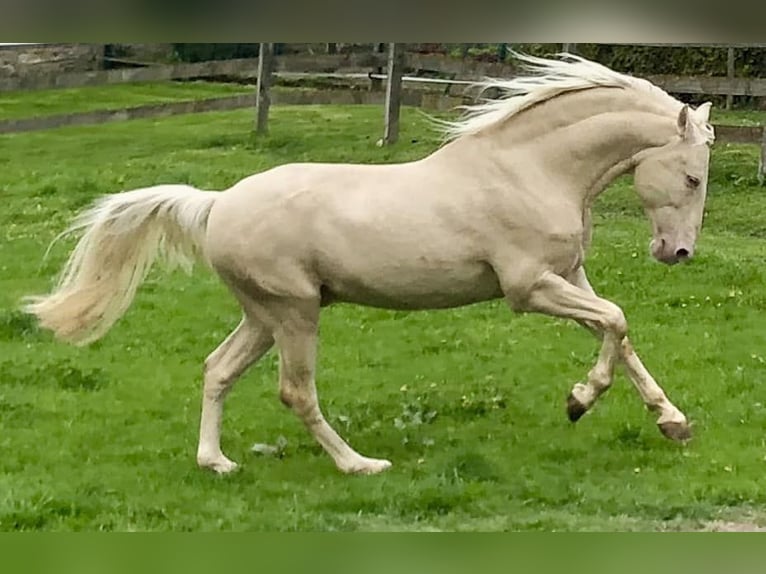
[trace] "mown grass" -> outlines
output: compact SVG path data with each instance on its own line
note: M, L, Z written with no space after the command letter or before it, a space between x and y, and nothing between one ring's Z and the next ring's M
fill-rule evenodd
M761 126L766 125L766 110L740 110L730 111L719 109L714 109L711 115L712 122L724 125Z
M0 92L0 119L14 119L100 110L119 109L149 104L203 99L250 92L254 88L245 85L230 83L220 83L200 81L178 81L95 86L91 87L34 91Z
M221 478L198 470L194 463L203 359L239 321L238 307L213 275L202 267L191 276L154 271L125 317L104 340L82 350L57 343L16 310L20 296L47 290L71 243L56 246L45 263L41 254L74 213L97 195L163 182L188 182L201 188L220 189L253 172L288 161L398 161L424 156L439 143L418 110L404 109L402 142L392 148L377 149L382 113L379 107L323 107L274 108L269 139L252 138L250 110L0 136L0 529L9 530L604 530L699 529L712 519L761 522L766 495L766 299L763 260L766 244L766 195L755 183L756 148L720 145L715 148L707 220L697 257L691 264L667 269L646 255L649 229L627 180L621 181L599 201L595 244L587 267L594 286L625 309L637 350L669 394L693 421L696 437L686 448L664 441L623 376L593 412L574 427L567 422L562 405L567 392L591 367L597 348L591 337L570 323L539 316L513 316L501 301L434 313L392 312L341 305L323 313L318 384L328 419L363 453L392 459L395 467L382 476L352 478L340 475L298 421L277 400L275 355L271 354L247 374L228 398L223 448L244 466L236 475ZM258 456L249 451L253 442L283 443L279 457Z

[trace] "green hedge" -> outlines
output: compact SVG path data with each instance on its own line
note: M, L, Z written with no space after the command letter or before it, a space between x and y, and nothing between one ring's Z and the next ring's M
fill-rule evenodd
M600 44L576 44L576 51L581 55L602 63L616 70L639 75L664 74L725 76L727 72L727 48L692 48L652 47ZM521 43L504 44L492 43L474 44L459 44L425 45L425 46L443 46L434 50L449 54L455 57L466 57L489 61L502 61L510 57L508 49L539 56L548 56L561 50L563 44ZM766 48L738 48L735 52L736 74L746 77L766 77ZM416 50L424 45L412 45Z
M253 57L257 57L259 52L259 43L174 43L175 56L181 61L188 62L196 62L214 60L222 60Z
M651 47L599 44L577 44L577 52L585 57L595 60L617 70L637 75L664 74L725 76L727 72L727 48L687 48ZM766 77L766 49L750 48L735 50L735 59L737 74L744 77ZM561 44L512 44L513 49L539 55L548 54L561 50Z

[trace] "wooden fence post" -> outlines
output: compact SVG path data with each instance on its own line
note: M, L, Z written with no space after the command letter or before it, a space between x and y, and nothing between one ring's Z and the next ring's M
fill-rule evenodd
M382 80L378 79L371 79L370 90L373 91L382 91L383 85ZM375 43L373 51L375 55L384 54L385 52L385 43ZM373 69L373 73L378 74L382 74L384 69L380 66L378 66Z
M732 46L727 49L727 75L729 82L729 89L732 89L735 76L735 50ZM725 110L731 110L733 103L733 95L731 92L726 95L726 99Z
M264 135L268 133L268 121L270 102L270 96L269 92L271 84L273 68L273 44L269 43L260 43L259 50L258 71L256 101L256 133L260 135Z
M384 136L381 141L382 145L387 145L395 143L398 139L399 131L399 123L403 69L403 53L400 45L396 43L390 43L388 50L387 83L386 87L385 110L385 123Z

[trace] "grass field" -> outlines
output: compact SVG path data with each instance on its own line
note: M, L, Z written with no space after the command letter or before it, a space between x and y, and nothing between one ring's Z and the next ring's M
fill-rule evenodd
M0 92L0 120L13 119L111 109L118 109L149 104L202 99L252 92L253 88L247 85L219 83L199 81L166 82L108 85L79 88L32 91Z
M383 123L380 107L326 107L274 108L269 139L257 141L250 136L251 110L0 136L0 529L6 530L605 530L705 529L718 520L743 529L766 520L766 308L763 257L766 250L766 194L754 182L757 148L719 145L715 148L707 219L697 258L689 265L667 268L648 259L649 228L626 181L621 181L599 201L595 244L587 267L595 288L625 308L637 351L673 399L693 421L696 438L684 448L664 440L624 376L577 427L567 423L563 402L573 383L583 378L595 358L597 344L575 325L539 316L514 316L499 302L434 313L402 313L338 305L323 313L318 384L328 419L364 454L392 459L395 467L381 477L341 476L300 424L277 400L275 355L270 354L244 377L229 397L224 425L224 450L243 466L234 476L220 477L197 470L195 461L202 360L238 322L238 308L213 275L201 267L192 276L154 271L124 319L100 342L83 350L56 343L15 310L21 295L47 290L71 243L58 244L45 264L41 255L74 213L98 195L163 182L182 182L217 190L248 174L291 160L390 162L422 157L438 143L419 111L404 109L402 143L386 150L375 147ZM262 456L249 452L253 442L282 443L281 456Z

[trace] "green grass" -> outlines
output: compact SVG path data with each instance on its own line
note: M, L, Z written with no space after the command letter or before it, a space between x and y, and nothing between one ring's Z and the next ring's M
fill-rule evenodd
M766 125L766 111L762 110L732 111L728 111L721 109L714 109L711 114L711 118L714 123L725 125L748 126L761 126Z
M257 141L250 136L251 110L0 136L0 530L502 530L696 529L715 519L762 522L766 500L766 300L763 259L766 247L766 193L755 185L756 148L722 145L715 148L707 219L697 258L689 265L667 268L647 258L649 228L625 179L599 201L594 247L587 266L595 288L625 308L636 348L669 395L693 420L696 437L686 448L664 441L624 376L590 415L573 427L564 417L564 400L573 383L583 378L595 359L597 344L576 325L539 316L513 316L501 301L434 313L406 313L337 305L323 314L318 383L327 418L363 453L393 459L392 471L377 477L343 477L276 397L276 357L271 353L236 386L227 403L223 448L244 466L235 476L217 477L195 467L202 361L238 322L238 307L211 272L201 267L192 276L154 271L128 313L102 341L82 350L57 343L14 309L22 295L47 290L71 243L56 246L47 262L41 260L47 245L77 211L97 195L163 182L188 182L202 188L224 188L245 175L282 163L302 160L385 162L422 157L438 144L419 111L403 110L401 144L383 150L375 146L383 123L380 107L328 107L273 108L270 138ZM286 441L281 458L250 453L253 443Z
M118 109L149 104L204 99L250 92L254 88L244 85L197 81L185 82L138 83L134 84L110 85L79 88L33 91L7 92L0 93L0 120L44 116L101 110Z

